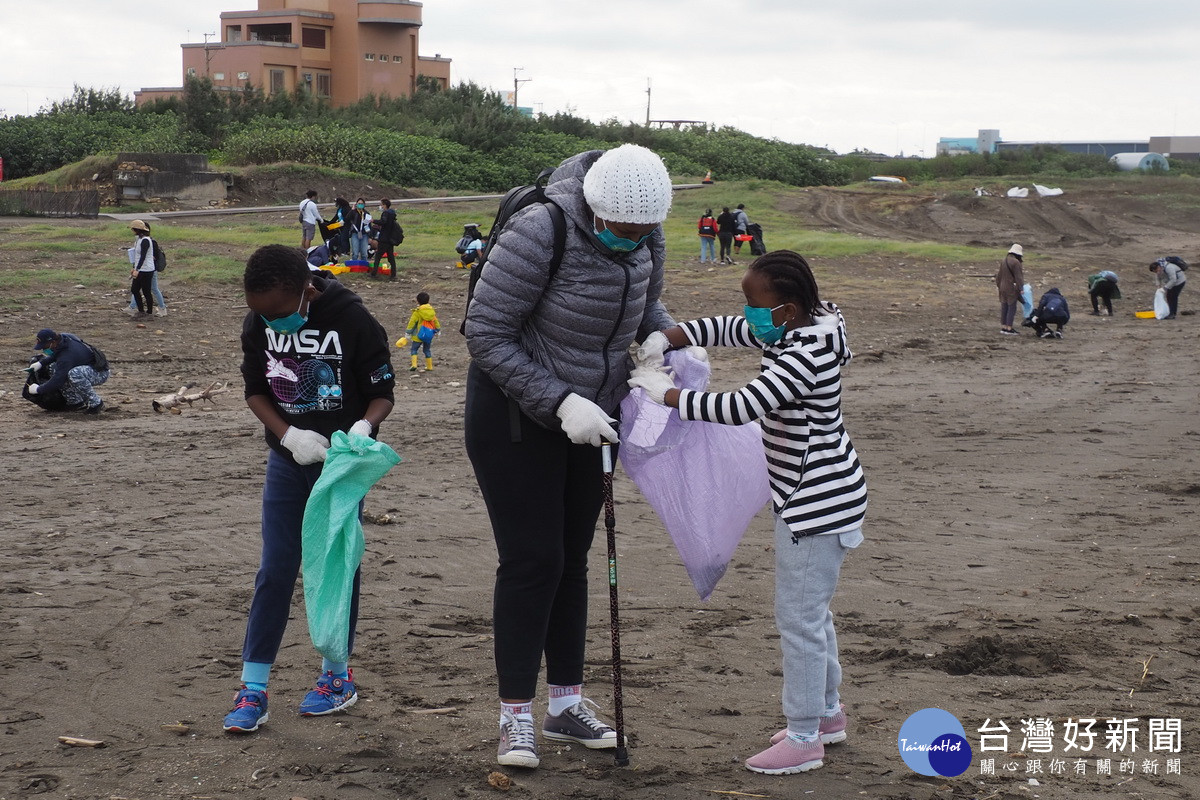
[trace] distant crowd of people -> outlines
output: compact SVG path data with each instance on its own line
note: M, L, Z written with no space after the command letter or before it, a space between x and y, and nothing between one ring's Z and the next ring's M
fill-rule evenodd
M404 233L390 199L384 198L378 201L378 218L373 217L364 198L358 197L352 206L345 197L335 197L333 216L326 220L321 214L318 205L318 191L309 189L299 205L299 220L301 227L301 248L307 255L309 264L315 268L337 262L338 257L348 257L350 261L371 262L368 273L371 277L379 276L382 258L386 256L388 263L388 273L391 280L396 280L397 270L394 248L404 242ZM315 237L320 232L323 243L314 245Z

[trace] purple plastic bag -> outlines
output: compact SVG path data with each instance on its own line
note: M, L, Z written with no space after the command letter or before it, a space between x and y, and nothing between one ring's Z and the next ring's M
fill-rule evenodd
M708 599L723 574L750 521L770 499L767 466L758 422L739 426L681 420L677 410L652 402L641 389L634 389L621 405L621 443L619 451L622 465L664 524L702 601ZM692 358L685 349L666 353L666 364L674 370L677 387L706 390L711 372L708 363Z

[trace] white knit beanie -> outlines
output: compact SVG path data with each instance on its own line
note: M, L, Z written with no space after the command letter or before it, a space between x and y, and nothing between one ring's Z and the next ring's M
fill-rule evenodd
M622 223L645 224L657 224L665 220L670 209L672 197L672 186L668 172L661 158L651 150L634 144L626 144L606 152L598 158L587 172L583 180L584 197L594 213L603 220Z

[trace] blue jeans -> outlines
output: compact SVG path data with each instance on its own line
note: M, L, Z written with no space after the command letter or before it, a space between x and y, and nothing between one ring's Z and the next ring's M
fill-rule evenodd
M716 262L716 256L715 239L711 237L700 237L701 249L700 260L703 264L706 260Z
M161 310L166 311L166 304L158 283L156 270L153 276L151 286L151 290L156 303ZM131 310L137 310L136 298L131 293L131 299L128 308Z
M776 567L776 622L781 638L784 677L783 710L788 722L788 729L794 732L816 732L823 709L835 706L839 701L838 689L842 677L833 616L830 607L845 553L862 541L861 529L845 533L804 536L793 542L791 531L781 518L776 517L775 532Z
M364 232L352 232L350 240L351 252L351 259L356 260L367 260L368 254L368 234Z
M410 340L410 354L414 356L422 349L425 358L431 358L431 342L421 342L414 334Z
M275 661L289 617L292 598L302 559L302 523L308 497L321 473L323 464L298 465L271 449L268 456L262 503L262 553L250 610L243 650L243 661L270 664ZM359 601L360 572L355 573L350 613L349 652L353 652Z

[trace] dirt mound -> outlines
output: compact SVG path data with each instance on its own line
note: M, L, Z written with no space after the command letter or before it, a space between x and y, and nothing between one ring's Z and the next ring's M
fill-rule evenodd
M1057 197L1008 198L998 189L992 195L978 196L971 190L945 191L909 186L885 186L807 189L785 200L780 209L795 215L802 226L857 235L906 241L930 241L991 248L1005 248L1014 241L1036 251L1057 250L1056 256L1076 262L1111 257L1110 249L1128 244L1144 250L1147 260L1153 252L1173 252L1189 245L1198 193L1189 186L1177 182L1168 185L1173 195L1164 194L1162 185L1143 186L1141 182L1104 184L1091 182Z
M231 206L262 206L298 203L309 189L318 190L320 202L332 202L338 195L351 201L360 196L372 202L386 196L390 199L413 197L418 195L399 185L357 174L325 170L317 170L299 165L281 164L247 168L235 173L227 204Z

